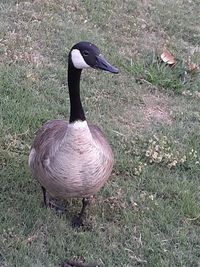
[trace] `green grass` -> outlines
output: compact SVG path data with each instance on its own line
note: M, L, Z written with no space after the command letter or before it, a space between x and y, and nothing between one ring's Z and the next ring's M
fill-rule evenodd
M200 147L200 115L199 98L200 78L198 72L187 73L188 56L195 64L200 64L200 32L199 1L168 0L126 1L77 1L65 1L57 0L31 1L12 0L0 2L0 174L1 178L0 197L0 266L5 267L51 267L61 266L65 259L82 256L89 262L98 262L109 267L155 266L200 267L200 181L199 177ZM89 70L83 72L81 92L87 118L101 127L109 138L115 155L115 166L111 177L87 212L84 227L77 231L71 228L70 222L73 215L78 213L81 204L79 200L71 199L66 204L68 213L60 217L42 207L42 198L39 186L31 177L27 162L30 145L36 130L48 119L69 117L69 98L66 84L67 62L67 53L72 45L80 40L89 40L97 45L113 65L120 68L120 75L115 75ZM178 62L176 66L170 67L160 62L160 55L165 46L172 52Z

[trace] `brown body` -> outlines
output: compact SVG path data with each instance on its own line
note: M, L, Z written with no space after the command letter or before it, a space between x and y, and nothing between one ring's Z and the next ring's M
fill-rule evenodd
M69 123L64 120L54 120L45 123L38 131L33 143L29 157L29 164L32 174L51 195L61 198L78 197L88 197L97 193L98 190L104 185L111 173L113 165L113 155L109 144L105 136L97 126L89 124L85 121L78 121L73 123Z

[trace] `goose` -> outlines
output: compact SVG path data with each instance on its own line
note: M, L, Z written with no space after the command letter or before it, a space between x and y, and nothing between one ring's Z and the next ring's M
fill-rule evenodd
M87 41L81 41L73 46L70 51L68 57L68 84L70 104L70 114L69 121L62 119L57 119L46 122L37 132L30 150L29 159L29 164L32 176L38 181L42 188L44 205L48 207L47 195L46 191L50 195L59 199L76 198L82 198L82 208L74 223L77 227L82 224L82 216L88 203L88 198L97 194L111 174L114 160L112 150L103 132L95 125L87 122L81 101L80 94L80 79L82 70L89 67L102 70L116 74L118 73L118 69L111 65L103 56L97 46Z

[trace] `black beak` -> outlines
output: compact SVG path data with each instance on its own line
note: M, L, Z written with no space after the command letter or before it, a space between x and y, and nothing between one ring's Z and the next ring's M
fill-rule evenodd
M99 69L103 70L116 74L120 71L109 63L107 61L101 54L97 56L96 59L96 63L94 67L95 69Z

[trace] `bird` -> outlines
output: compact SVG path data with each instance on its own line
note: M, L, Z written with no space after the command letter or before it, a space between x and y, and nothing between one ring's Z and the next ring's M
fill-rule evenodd
M80 94L80 80L83 69L91 68L105 71L116 74L120 71L108 62L102 54L97 46L87 41L81 41L72 46L68 55L68 87L70 103L70 114L69 119L56 119L48 121L38 130L31 146L29 157L29 165L32 175L39 183L42 189L43 195L43 200L45 207L49 206L47 194L60 199L77 198L82 198L82 208L79 214L74 220L73 225L78 227L83 224L82 218L88 203L88 198L95 196L106 182L111 174L114 161L113 152L105 135L99 127L87 121L82 104Z

